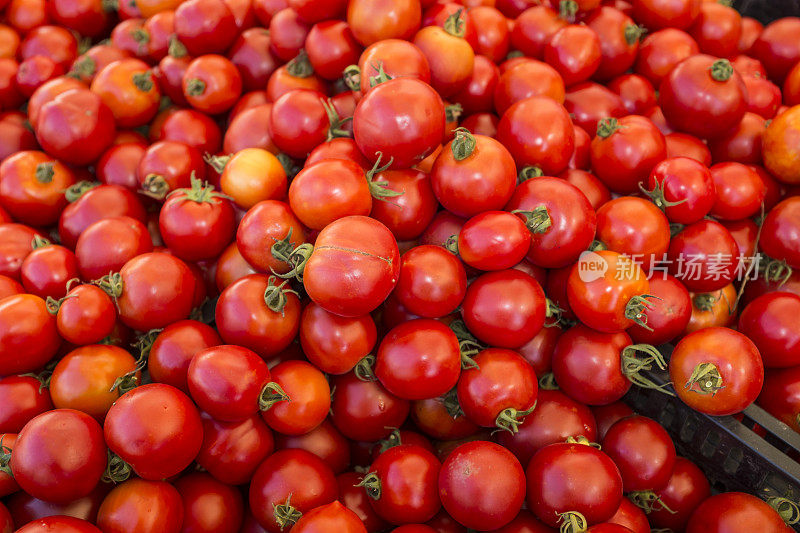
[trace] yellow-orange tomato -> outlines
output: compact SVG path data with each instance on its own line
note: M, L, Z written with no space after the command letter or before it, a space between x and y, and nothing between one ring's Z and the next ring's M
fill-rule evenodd
M91 90L96 93L111 110L119 127L126 128L132 128L146 124L151 121L158 111L161 95L153 74L147 64L140 60L132 58L128 58L113 62L102 69L92 81Z
M14 59L16 56L18 48L20 44L20 38L18 33L11 27L5 24L0 24L0 58L9 58Z
M236 242L233 242L221 253L217 260L215 274L215 283L220 293L228 286L239 279L251 274L255 274L256 270L244 259L238 249Z
M690 293L692 304L692 312L690 320L683 334L687 334L710 327L725 327L733 323L736 317L734 306L737 296L734 284L730 284L720 290L709 293Z
M769 126L762 134L762 148L764 164L771 174L781 181L787 184L800 184L800 105L795 105L774 118Z
M174 10L185 0L136 0L136 4L142 16L146 18L150 17L160 12L170 10Z
M421 22L421 5L419 0L350 0L347 12L347 21L356 39L365 47L375 42L386 39L395 38L407 40L411 38L419 27Z
M17 221L37 227L49 226L57 222L62 210L68 205L64 194L65 190L76 183L77 179L70 168L43 152L30 150L18 152L6 158L0 166L0 206L4 207Z
M243 208L248 209L257 203L264 200L281 200L286 197L288 181L285 171L277 157L266 150L259 148L248 148L238 152L230 158L225 166L220 179L220 186L223 193L233 198L236 204Z
M459 14L452 17L462 17L458 23L451 17L446 24L447 29L437 26L428 26L421 29L414 38L414 44L423 52L429 63L431 74L431 84L444 98L453 95L459 91L468 83L474 68L474 52L471 46L463 37L463 14Z
M79 347L66 355L56 366L50 381L50 392L54 405L58 408L76 409L88 414L101 422L110 408L120 395L120 389L110 391L116 380L135 369L136 361L130 353L116 346L95 344ZM137 383L140 375L136 372Z

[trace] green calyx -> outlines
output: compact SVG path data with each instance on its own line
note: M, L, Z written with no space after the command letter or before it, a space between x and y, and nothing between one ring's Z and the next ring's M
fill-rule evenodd
M359 487L363 487L370 498L377 501L381 496L381 482L377 474L373 472L370 472L363 478L361 482L354 486Z
M313 245L308 243L304 243L299 245L286 254L286 250L283 246L276 248L274 244L271 250L275 258L286 263L290 268L289 272L283 273L272 272L277 276L284 279L294 278L301 282L303 281L303 272L306 264L314 249Z
M540 389L545 390L559 390L559 387L552 372L549 372L544 374L539 378L538 383Z
M650 309L652 304L649 300L652 299L660 300L662 298L652 295L647 294L643 295L638 295L631 298L626 305L625 312L625 317L641 327L649 331L653 331L653 329L647 325L647 318L646 311Z
M718 59L713 63L709 69L711 73L711 76L714 80L723 82L728 80L733 74L734 70L732 64L726 59Z
M279 313L284 317L285 311L285 307L288 302L288 294L298 295L298 293L290 288L285 288L289 281L284 279L279 285L274 284L278 278L275 276L270 276L268 279L268 285L264 294L264 300L266 305L272 312Z
M101 478L103 482L116 484L125 481L132 475L132 467L111 450L107 450L107 465L104 473Z
M39 235L35 235L31 242L31 249L34 250L48 246L49 246L53 243L46 238Z
M664 510L674 515L676 512L667 506L655 492L651 491L635 491L628 494L630 501L643 510L647 514L657 511Z
M116 302L118 298L122 295L123 287L123 282L120 273L111 273L96 280L91 282L103 290Z
M359 91L361 87L361 69L356 65L350 65L344 69L342 78L346 86L352 91Z
M146 196L159 201L165 199L169 191L169 185L163 176L156 174L148 174L142 184L142 188L140 192Z
M376 74L375 76L369 76L369 82L370 88L374 87L379 84L394 79L387 74L384 70L383 62L380 61L376 64L374 63L370 66L375 70Z
M788 526L791 526L800 522L800 506L795 502L784 497L777 496L773 496L766 500L767 504L771 506L781 517Z
M96 61L91 57L87 55L83 55L73 64L68 76L79 80L91 78L96 73L97 67Z
M290 528L302 517L302 513L291 505L291 500L292 494L290 493L287 497L286 501L282 504L273 504L273 515L282 532L285 528Z
M459 9L447 18L444 23L443 28L449 34L461 38L463 38L465 34L465 27L463 13L463 9Z
M576 436L569 436L565 441L566 443L571 444L577 444L591 447L600 450L601 446L599 443L593 442L586 437L582 435L578 435Z
M688 200L688 197L678 201L670 201L665 198L665 180L660 183L656 180L655 184L652 189L649 190L645 188L643 182L638 184L640 190L651 199L651 200L662 212L666 212L666 208L682 204Z
M714 363L708 362L702 362L695 367L691 375L684 386L686 390L700 394L711 394L713 397L717 392L725 387L724 381L718 369Z
M144 72L137 73L132 76L132 81L135 87L139 90L143 92L149 92L154 88L154 84L152 74L149 70Z
M64 192L65 198L68 202L72 203L79 199L84 194L88 191L100 185L101 183L83 180L67 188Z
M193 78L186 81L185 92L187 96L198 96L202 95L205 91L206 87L206 83L198 78Z
M540 167L536 166L526 166L521 169L518 174L518 183L522 183L531 179L538 177L544 176L544 172Z
M596 135L602 139L607 138L621 128L617 119L612 117L601 119L598 123Z
M574 0L562 0L559 4L559 17L569 22L573 22L577 13L579 8L578 3Z
M322 105L326 112L330 126L328 131L327 142L335 138L350 137L350 132L344 129L344 125L352 120L352 117L340 118L331 100L329 99L321 99Z
M376 443L377 448L378 446L379 453L383 453L389 449L402 445L401 435L398 428L391 428L391 433L386 438L381 440Z
M629 46L632 46L637 43L646 32L646 30L643 26L634 24L630 24L625 27L624 32L624 36L626 41Z
M12 451L10 447L3 445L3 439L4 438L0 437L0 472L2 472L13 478L13 473L10 466L10 463Z
M552 222L547 209L543 204L531 210L514 210L512 213L521 215L529 231L534 234L541 234L546 233L551 226Z
M535 401L532 407L522 411L512 408L507 408L499 413L495 420L495 424L498 429L497 431L507 431L513 434L518 433L520 424L524 422L525 417L531 414L535 408L536 404Z
M314 70L312 66L305 50L301 50L296 57L289 61L286 66L288 72L292 77L305 78L312 76L314 74Z
M477 143L476 139L468 129L463 127L459 127L454 130L454 138L451 144L451 151L455 160L461 161L469 157L475 150Z
M262 411L266 411L273 407L276 404L284 401L291 402L290 398L278 383L272 382L266 384L262 390L259 399L259 409Z
M578 512L573 512L569 512L559 513L559 533L582 533L588 530L588 522L582 514Z
M51 183L55 174L54 169L55 162L47 162L43 163L39 163L36 167L35 172L35 178L38 182L42 184L46 184Z
M444 244L445 249L452 253L454 255L458 255L459 251L458 244L458 234L453 234L447 238Z
M366 382L373 382L378 380L374 372L374 366L377 358L372 354L368 354L359 361L354 368L354 375L360 380Z
M207 182L204 182L197 178L195 171L192 171L190 179L191 187L178 189L169 193L168 198L179 193L185 194L182 200L193 201L199 203L217 203L215 199L223 199L232 200L232 198L222 193L215 191L215 187Z
M176 58L180 58L184 57L188 55L188 50L178 38L176 34L172 34L169 39L168 53L171 57Z
M394 198L402 195L405 193L388 188L389 181L376 181L375 176L389 169L394 161L392 157L385 166L380 166L381 161L383 156L382 152L376 152L377 159L372 168L366 173L366 177L368 184L370 193L373 198L384 201L388 198Z
M465 416L465 415L458 401L456 388L454 388L438 399L443 405L449 416L454 419Z
M623 374L632 383L640 387L657 390L671 396L675 396L672 392L668 390L669 383L663 385L659 385L639 373L645 370L652 370L654 365L661 370L665 370L667 366L665 359L659 350L653 346L648 344L634 344L626 347L622 350L620 358L621 362L621 370Z

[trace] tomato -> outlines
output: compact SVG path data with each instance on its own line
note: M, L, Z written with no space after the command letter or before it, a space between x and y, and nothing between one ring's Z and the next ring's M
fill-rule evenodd
M703 2L700 7L700 13L688 31L696 40L702 53L718 57L731 57L737 52L742 30L742 16L731 7L709 2Z
M256 272L250 264L245 261L238 249L236 243L231 243L222 253L218 258L214 267L216 271L214 274L214 283L218 291L221 291L229 285L241 278Z
M418 319L403 323L390 331L382 341L377 351L375 370L375 375L386 389L393 394L403 399L414 400L433 398L442 395L455 386L461 372L461 358L458 339L450 328L439 322L428 319Z
M598 124L597 135L591 142L591 161L594 172L612 191L623 193L635 192L639 182L643 181L657 163L666 158L666 144L663 136L649 119L633 115L619 119L604 119Z
M681 0L676 2L667 0L633 0L633 18L651 30L657 30L667 27L672 27L680 29L687 29L699 15L702 2L701 0Z
M523 215L527 222L528 228L533 231L530 248L526 257L535 265L550 268L562 267L572 264L591 243L595 236L596 220L595 213L585 195L578 189L560 179L547 177L540 177L524 181L516 189L506 207L507 210L516 211Z
M176 109L172 108L164 111L151 123L150 138L152 142L164 140L182 142L203 153L217 153L221 146L222 135L218 126L210 117L192 109Z
M249 91L263 90L266 86L269 76L276 70L279 65L278 61L269 51L270 40L269 33L262 28L250 28L242 32L228 51L227 56L240 72L242 78L243 90Z
M413 42L424 54L430 67L431 75L431 86L443 97L451 97L465 87L473 71L475 54L472 47L466 39L464 26L465 16L462 11L458 10L447 18L443 27L432 25L424 27L415 35Z
M175 482L175 486L181 495L184 511L183 528L210 531L216 531L220 533L238 533L243 520L243 504L241 494L236 488L222 483L205 473L191 473L181 477Z
M78 238L75 251L82 278L86 280L96 280L112 272L119 271L126 262L141 254L147 253L153 250L152 240L144 224L133 218L126 216L103 218L88 226Z
M305 40L305 47L311 64L318 75L329 80L334 80L341 77L345 68L357 62L361 48L349 26L344 21L331 20L319 21L312 27Z
M716 200L716 190L712 175L707 167L696 160L685 157L670 157L657 164L652 170L645 185L648 195L659 208L663 210L667 218L671 222L682 224L689 224L697 222L710 212Z
M649 278L649 291L653 297L658 299L657 304L652 306L647 312L647 329L637 324L628 329L627 333L638 343L644 343L658 346L674 339L680 335L689 324L693 313L692 301L686 287L670 274L653 272Z
M98 513L97 522L102 529L108 531L152 533L179 533L183 522L184 511L180 493L170 484L163 481L151 481L133 478L115 487L103 501Z
M674 445L668 433L657 421L641 416L635 415L616 422L609 428L602 441L602 450L613 460L620 472L625 492L649 491L663 487L669 481L675 462L676 454Z
M502 211L487 211L473 217L465 223L457 237L456 244L459 257L469 266L482 270L502 270L512 267L521 261L526 255L530 247L531 234L521 219L513 214Z
M144 194L157 200L164 200L169 192L184 188L190 188L192 174L197 179L202 181L206 176L205 168L202 156L198 150L184 143L175 141L161 141L150 145L145 152L140 161L137 170L138 182Z
M544 447L533 456L526 470L527 479L528 507L540 520L552 527L556 527L562 520L566 521L579 513L587 524L596 524L611 518L618 508L622 497L622 480L619 472L610 457L591 446L575 443L557 443Z
M16 111L9 111L0 114L0 156L0 160L3 160L17 152L28 150L34 150L39 146L33 133L26 128L28 118L22 112Z
M783 261L791 267L796 268L800 267L800 250L792 241L790 236L796 233L799 226L800 216L800 197L791 197L782 201L770 211L762 224L762 237L760 244L763 251L770 257L779 261Z
M78 348L70 352L61 359L55 367L49 383L53 403L57 409L74 409L85 413L102 422L111 406L123 392L132 385L137 385L140 378L135 359L126 351L116 346L98 345L90 345Z
M14 0L7 3L6 16L10 24L16 29L21 32L26 32L37 27L48 23L50 17L49 16L46 2L39 0Z
M234 154L248 148L260 148L272 153L277 153L278 151L270 136L268 125L272 107L272 103L260 103L237 112L235 106L229 115L230 122L224 136L223 147L224 152ZM246 101L247 95L244 95L240 101ZM260 95L259 91L247 94Z
M36 296L28 294L19 294L0 300L0 355L0 375L6 376L18 373L31 372L44 365L55 355L61 343L56 327L56 320L48 311L44 300Z
M235 18L226 4L221 0L191 0L187 2L180 3L175 12L175 34L180 41L192 56L200 56L204 54L221 53L229 47L238 35Z
M566 109L558 103L548 98L540 97L530 97L515 103L504 113L498 125L497 138L508 150L514 158L518 168L536 166L546 175L558 174L566 168L574 148L574 131Z
M444 148L434 164L431 174L431 182L434 194L446 209L459 216L472 216L488 210L500 209L510 198L516 183L516 172L513 159L506 148L494 139L481 135L474 136L467 132L457 133L456 138Z
M682 457L676 457L675 464L668 482L663 486L654 491L660 501L660 505L656 505L648 513L648 518L654 527L666 527L676 530L684 529L693 511L710 496L710 485L704 474L694 463Z
M454 397L451 393L443 398L420 400L413 402L411 415L417 427L431 437L444 440L460 439L475 434L478 430L478 426L464 416L457 401L453 402Z
M512 433L517 433L519 424L532 412L536 403L538 384L534 371L521 355L510 350L495 348L489 348L479 353L469 362L459 378L457 388L458 402L466 416L472 421L482 427L495 427Z
M797 184L800 180L800 175L792 163L800 152L800 147L796 140L797 133L800 128L800 106L794 106L774 118L762 135L762 146L764 165L769 172L778 180L789 185Z
M302 449L312 453L321 459L337 474L345 471L350 464L351 456L349 441L340 433L330 421L326 420L311 431L303 435L295 436L289 436L280 434L276 435L276 449Z
M35 416L22 428L15 442L10 464L15 480L23 490L34 497L58 503L70 501L87 495L95 488L106 468L106 450L101 426L88 415L71 409L58 409ZM47 445L55 439L61 444L56 450Z
M443 102L437 93L427 84L419 80L401 77L380 83L367 93L358 103L353 118L354 137L362 153L372 162L376 162L380 154L391 162L391 168L397 169L408 168L420 162L440 144L444 136L445 115ZM415 101L413 108L403 105L408 101Z
M623 498L617 511L612 518L607 521L609 525L614 524L628 528L629 531L635 533L646 533L650 528L648 517L643 510L634 504L627 498ZM629 533L626 531L622 530L617 533Z
M780 88L768 80L751 76L743 76L747 92L748 111L758 115L766 119L774 118L781 104L781 92Z
M353 440L368 441L375 441L385 437L391 433L391 428L400 427L409 413L410 405L408 401L398 398L390 393L377 381L363 381L351 372L332 379L332 386L334 393L331 407L332 421L338 430L346 437Z
M672 353L669 365L670 377L676 385L675 390L679 397L694 409L704 413L719 416L737 413L754 401L761 390L764 374L763 365L756 345L741 333L725 328L711 327L687 335L677 345Z
M462 305L461 313L467 327L478 339L491 345L506 348L519 348L531 340L544 325L547 305L542 288L534 278L527 274L516 270L510 269L483 274L468 287Z
M578 25L568 25L558 30L544 47L543 54L544 60L558 71L567 86L589 79L598 69L602 60L601 44L599 36L590 26Z
M234 64L224 56L211 54L200 56L192 61L187 68L183 78L183 91L187 101L194 108L211 115L219 114L231 108L241 96L242 88L242 81L240 73Z
M732 281L736 273L739 251L736 242L726 228L717 222L705 219L687 226L671 239L668 253L669 271L691 291L698 292L710 292L724 287Z
M40 247L36 247L25 259L21 265L20 272L21 281L27 292L45 298L61 298L67 294L67 285L70 280L78 277L78 266L75 254L66 248L58 245L47 244Z
M738 492L730 492L716 495L707 499L696 508L686 526L686 533L698 533L702 531L713 533L719 533L723 531L733 533L751 531L754 527L766 533L778 533L786 531L787 527L780 515L764 501L754 496Z
M595 211L604 204L611 200L611 193L607 187L597 178L592 174L584 170L575 168L569 168L558 176L570 184L579 189L589 201L591 206ZM588 145L588 136L583 132L587 139L587 147Z
M269 128L270 135L276 146L291 157L298 158L304 158L330 135L339 136L335 117L329 115L330 108L326 107L327 103L321 93L308 89L295 89L287 92L275 101L270 115Z
M716 200L710 214L720 220L737 220L752 216L757 213L764 200L766 190L766 186L757 172L750 167L737 162L729 162L715 164L710 170L716 191Z
M444 509L460 523L468 527L485 530L506 525L516 516L524 500L525 488L525 478L523 469L515 457L507 450L496 444L484 441L475 441L461 445L451 452L443 463L439 477L439 493Z
M370 181L378 187L378 192L373 192L378 201L373 201L370 216L383 223L391 230L398 240L408 240L417 238L429 224L435 215L438 205L428 175L419 170L413 169L405 170L388 170L374 174ZM387 189L392 194L400 194L390 199L379 196L386 193L380 189Z
M240 485L249 482L257 468L274 450L273 435L258 414L239 422L219 422L204 413L202 417L203 433L203 442L196 459L198 463L219 481L232 485Z
M309 23L301 18L294 9L288 8L281 10L274 14L269 24L270 38L270 51L282 61L289 61L300 54L311 27Z
M29 420L40 414L53 409L53 405L49 391L37 378L29 376L15 376L11 375L0 379L0 397L2 401L0 412L0 433L18 433Z
M416 0L381 0L377 2L366 0L355 0L348 3L347 14L347 22L351 28L356 39L364 46L368 46L378 41L394 38L407 40L411 38L419 27L421 20L421 9L420 2Z
M314 455L304 450L294 449L278 450L268 457L257 469L250 484L249 493L250 508L259 523L269 532L277 533L286 526L291 526L304 514L319 506L332 502L337 499L338 489L334 475L329 467Z
M500 77L494 89L493 100L495 108L498 113L502 114L515 103L530 97L538 96L549 97L559 103L563 103L565 94L564 82L558 72L551 66L543 62L531 59L526 59L507 69Z
M349 216L337 220L326 227L318 235L313 252L304 267L303 282L307 293L313 301L328 311L344 316L360 316L374 310L389 294L397 282L400 267L399 252L395 239L387 228L373 219L359 216Z
M762 62L770 78L777 83L782 83L787 74L800 58L800 50L794 37L800 26L795 17L786 17L772 22L765 27L753 44L750 50L751 54Z
M345 507L339 501L335 501L330 504L319 506L305 514L300 518L292 529L296 533L325 533L329 531L334 530L340 533L366 533L366 529L364 525L356 514Z
M800 104L800 67L794 66L789 72L783 85L782 90L784 102L789 106L792 106Z
M324 421L331 408L331 390L324 374L314 366L304 361L285 361L272 368L272 383L269 396L262 395L261 400L262 417L272 429L286 435L300 435L305 434L317 427Z
M734 307L737 296L735 285L732 283L719 290L708 293L690 293L692 304L692 311L691 318L683 333L689 333L709 327L723 327L731 325L735 321L736 315Z
M711 165L712 159L712 155L709 149L703 141L691 135L676 132L672 132L665 135L667 147L667 157L670 158L684 157L689 158L701 163L705 166Z
M635 25L632 19L619 10L609 6L602 6L590 15L585 24L598 35L601 54L601 61L593 76L597 79L607 80L622 74L632 66L636 58L639 47L639 39L642 33L641 29Z
M559 17L557 12L545 5L537 5L529 7L526 2L524 9L517 17L511 32L511 43L514 48L523 52L526 56L537 59L542 59L545 46L556 32L567 25L566 21Z
M303 351L310 361L322 371L332 374L343 374L348 372L364 357L370 352L375 345L377 337L375 323L368 314L360 317L346 318L332 314L312 302L304 310L302 314L299 333Z
M99 159L96 166L97 177L102 183L122 186L136 192L139 186L137 174L138 166L145 152L147 147L144 143L127 142L125 143L112 145Z
M100 530L87 521L72 517L56 515L36 520L25 525L16 531L24 533L42 533L56 530L66 533L93 533L100 532Z
M225 165L220 182L221 191L232 198L237 205L244 208L250 208L262 201L269 200L281 200L286 197L287 185L286 173L279 160L270 152L261 148L254 147L243 149L230 158Z
M127 128L140 126L149 122L157 113L161 95L160 91L147 64L142 61L133 58L116 61L100 70L93 80L91 88L111 110L118 126Z
M646 78L637 74L622 74L609 82L608 86L612 91L620 96L627 111L632 114L642 114L647 112L656 105L656 96L655 89L650 81Z
M23 96L28 97L40 86L47 81L65 73L64 67L49 57L39 55L35 55L26 59L20 63L16 73L16 88Z
M565 97L565 106L567 110L574 118L574 123L594 137L598 128L598 124L602 119L613 118L618 118L626 115L626 110L622 99L615 93L603 86L592 82L583 82L569 88Z
M670 232L668 220L656 206L645 200L633 197L621 197L605 203L597 212L597 233L595 238L607 249L629 256L635 261L639 261L644 269L649 270L666 255L670 238Z
M682 131L699 137L708 138L720 135L738 124L746 110L746 88L740 75L734 71L729 61L702 54L698 54L682 62L671 71L661 84L659 94L659 104L666 118L672 126Z
M540 449L550 444L563 442L569 437L583 436L592 441L597 440L597 431L594 417L588 407L573 400L560 391L542 389L538 393L536 406L531 414L526 417L523 423L519 425L519 432L515 434L501 432L498 437L498 443L510 450L519 460L521 464L528 464L531 458Z
M197 455L201 445L203 436L200 415L188 396L169 385L153 383L138 387L123 395L112 405L106 417L104 428L105 439L110 449L131 466L137 475L145 479L164 479L177 474L189 465Z
M784 368L794 366L800 363L800 338L796 327L791 319L800 308L800 297L790 293L775 292L763 295L755 299L744 308L740 317L738 330L752 340L758 349L766 368Z

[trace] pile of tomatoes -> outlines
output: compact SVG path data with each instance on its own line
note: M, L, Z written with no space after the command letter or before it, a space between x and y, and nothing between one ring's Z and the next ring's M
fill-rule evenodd
M783 18L765 26L718 1L683 0L0 0L0 531L84 533L467 533L648 533L788 533L795 503L728 492L714 495L701 467L678 455L667 431L655 421L636 414L621 400L632 387L652 387L709 416L735 415L754 402L800 432L800 18Z

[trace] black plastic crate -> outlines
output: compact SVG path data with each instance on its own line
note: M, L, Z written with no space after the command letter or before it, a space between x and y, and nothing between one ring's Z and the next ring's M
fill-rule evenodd
M796 503L800 497L800 465L795 458L800 458L800 435L756 405L752 405L744 410L742 422L732 416L712 417L696 412L674 396L670 396L656 390L633 386L624 399L636 412L654 419L661 423L672 437L679 454L695 462L706 474L714 490L719 492L736 491L754 494L766 500L772 497L783 497ZM664 372L648 372L647 376L658 384L667 383L668 375ZM752 429L760 426L763 437ZM800 532L800 522L791 527ZM662 350L668 356L669 350Z
M735 0L732 6L744 15L755 18L764 24L767 24L779 18L791 16L800 16L800 0Z

